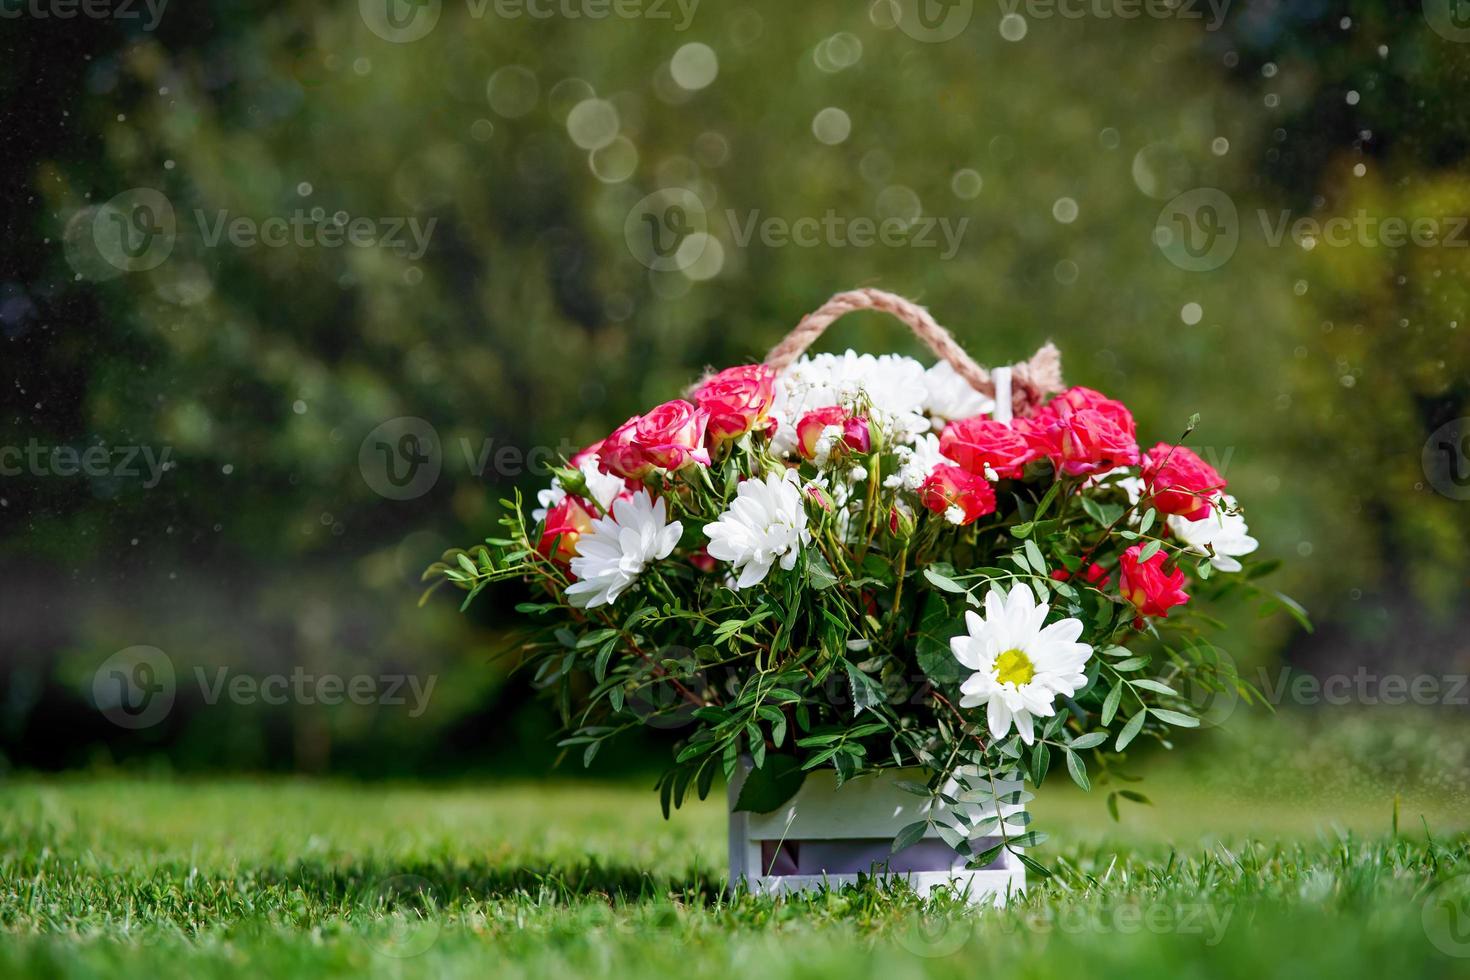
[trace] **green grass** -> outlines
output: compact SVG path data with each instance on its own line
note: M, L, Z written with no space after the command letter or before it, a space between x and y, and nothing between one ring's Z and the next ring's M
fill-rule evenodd
M1060 873L1009 909L969 916L872 888L790 902L723 898L723 809L716 800L688 807L666 824L646 786L554 783L432 788L285 780L196 782L98 777L16 780L0 791L0 976L584 976L766 977L1052 976L1205 977L1330 976L1337 980L1470 975L1470 878L1463 800L1440 793L1406 795L1399 835L1391 833L1393 782L1342 774L1343 799L1298 779L1204 777L1224 767L1196 758L1163 766L1145 786L1157 805L1127 809L1118 825L1108 820L1100 797L1048 785L1036 816L1053 841L1035 853Z

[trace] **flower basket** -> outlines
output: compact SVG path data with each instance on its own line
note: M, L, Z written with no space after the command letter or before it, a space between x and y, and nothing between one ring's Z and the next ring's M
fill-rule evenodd
M1198 611L1212 601L1247 598L1306 620L1293 602L1258 585L1268 566L1250 566L1257 545L1221 473L1183 444L1195 426L1144 451L1130 410L1091 388L1062 386L1059 352L1048 343L1029 360L991 372L977 365L923 308L889 293L868 289L839 294L804 319L759 363L709 374L686 394L631 419L568 460L531 509L519 498L504 501L503 535L445 555L425 577L467 591L466 605L493 581L525 582L530 636L513 654L555 704L566 729L560 744L592 766L606 741L645 726L675 734L658 788L665 813L724 778L729 786L731 883L769 894L846 882L865 870L903 877L924 893L941 883L962 888L975 902L1013 894L1046 869L1027 852L1045 840L1025 806L1054 765L1084 789L1105 783L1110 807L1148 800L1131 785L1128 750L1143 739L1171 746L1179 730L1199 726L1201 701L1230 689L1248 701L1257 696L1208 638L1216 621ZM804 354L836 319L860 309L889 312L939 357L932 367L898 356Z
M730 887L773 896L858 883L859 874L900 879L925 898L936 888L949 888L972 904L1001 904L1025 890L1025 867L1015 855L1002 849L984 868L967 868L968 859L929 827L922 837L894 853L892 843L905 826L925 822L934 807L944 810L947 805L915 795L908 787L925 785L930 774L920 769L886 769L837 784L835 771L822 771L807 778L796 795L772 813L758 814L737 809L740 792L754 765L747 756L727 788ZM980 827L998 813L1006 819L1008 832L1018 836L1025 831L1017 822L1021 804L957 806L942 819L971 828ZM974 845L988 851L1002 842L998 832L975 834ZM999 783L1001 794L1021 793L1022 784L1017 780ZM952 793L958 785L952 780L945 788Z

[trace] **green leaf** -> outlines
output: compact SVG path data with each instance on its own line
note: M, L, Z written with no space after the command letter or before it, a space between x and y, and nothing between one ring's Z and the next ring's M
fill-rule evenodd
M1147 561L1160 551L1162 547L1162 542L1158 540L1152 540L1143 549L1139 556L1138 561L1141 564Z
M1201 724L1198 718L1173 710L1158 708L1150 708L1149 712L1162 721L1173 726L1187 728L1196 728Z
M1168 685L1156 680L1146 678L1142 678L1132 682L1134 686L1145 690L1164 695L1177 695L1178 692Z
M838 579L824 556L819 551L809 551L807 560L808 582L815 591L822 591L838 583Z
M861 670L851 660L844 660L853 702L853 712L855 717L865 709L875 707L885 702L884 692L879 684L872 678Z
M795 758L784 755L768 754L763 766L752 770L747 776L733 810L760 813L768 813L777 809L790 800L802 786L806 775Z
M918 821L903 827L894 838L891 847L891 853L896 853L916 843L923 838L928 825L927 821Z
M1092 732L1083 735L1077 738L1070 743L1069 748L1075 751L1080 751L1098 746L1106 741L1108 733L1104 732Z
M926 567L923 573L925 578L936 588L946 592L961 594L967 593L967 589L952 579L936 571L931 567Z
M1028 559L1033 569L1040 574L1044 575L1047 574L1047 568L1045 560L1039 548L1034 540L1027 539L1024 543L1024 549Z
M1050 749L1043 743L1039 742L1033 747L1030 774L1032 784L1039 787L1050 766Z
M1147 709L1142 709L1131 717L1119 734L1115 746L1115 751L1121 752L1135 739L1142 729L1147 713Z
M1090 791L1090 783L1087 776L1085 766L1080 757L1069 748L1064 751L1069 774L1075 783L1085 791Z
M1110 690L1104 702L1101 713L1101 725L1110 726L1116 716L1124 687L1121 683Z
M930 681L939 686L947 686L960 683L965 675L964 669L954 657L950 643L951 638L966 632L963 619L951 616L946 601L938 593L931 593L926 599L917 637L915 641L915 653L918 664Z
M1027 870L1042 878L1048 878L1052 877L1052 872L1043 865L1023 853L1014 852L1016 856Z

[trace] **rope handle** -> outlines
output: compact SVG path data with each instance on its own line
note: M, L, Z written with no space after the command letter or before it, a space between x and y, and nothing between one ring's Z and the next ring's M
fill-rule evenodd
M921 306L895 294L871 287L836 294L819 308L803 318L791 332L767 354L764 363L779 372L793 364L832 323L848 313L864 310L876 310L889 313L904 323L939 357L945 361L978 392L994 399L997 387L992 374L973 360L944 328ZM1046 396L1063 390L1059 350L1049 342L1027 361L1018 363L1010 368L1011 407L1016 416L1027 417L1040 407Z

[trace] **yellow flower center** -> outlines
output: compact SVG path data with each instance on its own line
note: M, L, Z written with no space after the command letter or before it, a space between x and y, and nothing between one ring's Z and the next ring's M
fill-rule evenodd
M1012 683L1018 686L1031 682L1035 674L1035 666L1025 653L1018 649L1012 648L1001 653L995 661L996 678L999 683Z

